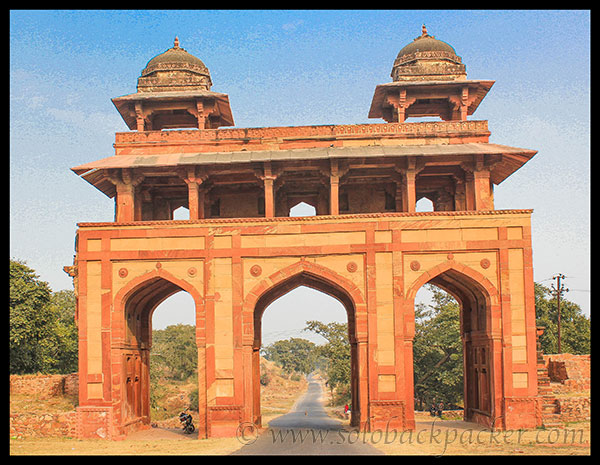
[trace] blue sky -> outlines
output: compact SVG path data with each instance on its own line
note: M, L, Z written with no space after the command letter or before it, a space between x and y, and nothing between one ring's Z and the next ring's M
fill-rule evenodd
M128 130L109 99L135 92L138 75L150 59L171 47L177 35L183 48L202 60L210 70L214 91L229 94L236 127L246 127L383 122L366 118L376 84L391 82L390 69L399 50L418 36L424 23L431 35L452 45L467 67L468 79L489 79L497 81L472 118L489 120L490 142L538 150L537 156L495 189L496 208L533 208L534 279L550 286L553 274L564 273L570 291L565 297L579 304L588 315L590 306L590 11L365 10L317 11L289 10L264 11L252 10L48 11L12 10L10 14L10 257L25 260L55 291L73 286L61 267L72 263L76 222L113 221L113 202L70 171L70 167L113 155L114 132Z

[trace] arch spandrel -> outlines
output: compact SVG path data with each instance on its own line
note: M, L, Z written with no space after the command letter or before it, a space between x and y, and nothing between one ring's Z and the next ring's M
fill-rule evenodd
M112 268L112 289L115 296L125 287L129 287L132 280L144 281L148 275L155 272L159 275L170 276L167 280L179 280L186 283L193 288L202 294L204 283L204 260L189 260L181 261L159 260L154 261L148 260L137 260L135 261L122 261L114 262Z
M497 280L494 267L493 273L485 273L478 271L472 267L455 259L452 253L450 258L445 254L436 261L427 261L419 260L418 256L405 257L405 275L404 286L405 290L404 294L406 299L414 299L418 290L422 286L441 274L449 270L453 270L464 275L472 280L488 293L492 304L498 303L497 298L499 293L495 284ZM485 264L484 259L480 260ZM493 263L489 258L489 262Z
M151 321L152 313L164 300L180 291L184 291L191 295L195 303L196 321L204 318L204 299L202 293L193 284L174 275L161 266L131 278L115 293L112 316L113 338L113 343L125 341L125 333L119 329L124 327L126 307L132 304L139 311L144 312L146 321ZM196 325L196 335L197 341L205 340L204 325Z
M352 286L356 286L364 296L364 259L362 254L350 254L349 255L308 257L300 260L296 257L285 257L251 258L243 260L244 290L244 299L248 298L250 292L266 278L269 279L272 275L276 279L281 270L291 269L297 265L299 261L307 264L311 263L317 266L330 271L350 282Z
M335 298L343 304L348 314L349 334L353 341L364 336L356 334L356 327L366 327L366 303L362 292L353 282L328 268L306 260L301 259L290 265L275 272L259 281L246 295L242 310L244 344L255 344L255 324L261 320L264 311L268 305L281 296L298 287L305 286L318 290Z
M498 290L486 276L471 267L456 261L452 258L422 271L417 278L406 284L405 299L413 304L408 306L409 310L414 312L414 301L417 293L422 286L428 283L436 285L449 293L460 303L473 299L485 299L485 323L491 337L500 334L502 325L500 313L500 295Z

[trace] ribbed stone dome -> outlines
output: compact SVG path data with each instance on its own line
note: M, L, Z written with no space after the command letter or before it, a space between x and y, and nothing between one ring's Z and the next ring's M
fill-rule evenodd
M174 42L174 46L163 53L158 55L150 60L142 71L140 78L138 78L138 92L145 92L193 90L210 90L212 83L209 71L205 64L201 60L180 47L178 38L176 37Z

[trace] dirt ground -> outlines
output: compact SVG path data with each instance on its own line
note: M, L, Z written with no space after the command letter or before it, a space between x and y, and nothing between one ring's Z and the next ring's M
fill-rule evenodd
M329 407L327 412L333 417L341 420L345 427L348 441L365 441L389 455L426 455L439 456L462 455L590 455L591 430L589 421L570 424L560 428L538 429L505 432L491 431L476 424L450 420L432 420L428 413L416 412L416 429L411 432L402 432L391 429L360 433L350 428L347 420L343 420L343 409ZM10 455L228 455L244 445L235 438L215 438L198 440L195 434L186 436L179 428L152 428L131 434L123 441L81 440L69 438L10 438ZM272 419L288 411L295 401L306 390L306 383L292 383L284 379L278 379L269 389L265 388L262 393L263 421L264 427Z
M347 440L364 441L390 455L425 455L440 456L463 455L590 455L590 422L576 423L560 428L502 432L493 432L469 423L457 421L432 421L427 418L417 419L417 428L414 432L378 431L350 434ZM193 436L183 434L180 430L155 428L135 433L123 441L83 440L60 438L10 439L10 455L228 455L243 445L235 438L209 439L198 440Z
M366 440L386 454L393 455L429 455L438 456L461 455L590 455L591 430L589 421L574 423L556 428L543 428L513 431L492 431L474 423L451 420L432 420L428 413L415 413L416 427L412 432L398 432L393 429L373 432L360 435L360 440Z

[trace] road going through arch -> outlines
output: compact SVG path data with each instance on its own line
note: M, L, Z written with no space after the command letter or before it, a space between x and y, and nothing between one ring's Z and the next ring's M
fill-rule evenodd
M289 412L269 422L269 427L257 437L251 425L241 425L238 431L238 439L246 444L233 455L365 455L382 454L379 450L364 442L363 435L354 429L347 428L339 421L328 416L322 404L323 390L321 383L309 375L307 391L295 404Z

